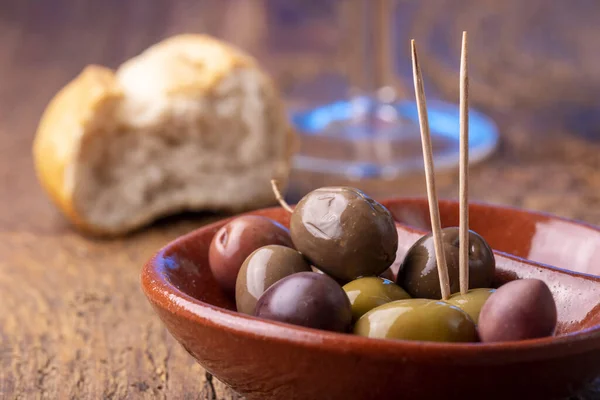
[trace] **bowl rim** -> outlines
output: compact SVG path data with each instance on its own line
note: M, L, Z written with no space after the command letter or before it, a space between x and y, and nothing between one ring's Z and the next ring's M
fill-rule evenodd
M491 363L498 362L498 358L514 359L514 355L518 353L520 361L555 358L559 355L567 355L580 353L595 349L600 349L600 323L579 331L557 336L508 342L482 343L454 343L368 338L348 333L337 333L266 320L223 308L199 300L176 288L163 273L165 254L175 247L187 242L202 232L217 229L238 216L236 215L205 225L179 237L164 246L144 264L141 275L141 283L143 291L154 308L159 308L195 323L208 326L251 338L259 338L290 345L324 349L328 351L372 356L377 353L383 358L426 355L429 359L436 354L443 358L454 357L453 363L457 363L477 360ZM480 202L469 202L476 207L506 209L560 220L589 228L600 233L600 227L547 213ZM594 281L600 286L600 278L594 275L576 272L536 262L539 267L548 269ZM427 202L427 198L415 197L398 197L382 200L381 204L388 204L414 202ZM521 262L529 262L526 259L499 251L494 251L506 257ZM270 207L239 215L267 213L281 207ZM440 203L458 203L451 200L440 200ZM420 233L418 229L405 225L410 229Z

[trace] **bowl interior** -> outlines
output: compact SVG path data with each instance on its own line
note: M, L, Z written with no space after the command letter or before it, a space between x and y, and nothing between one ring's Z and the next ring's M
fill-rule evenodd
M470 215L469 228L483 236L493 249L511 254L526 259L582 273L600 275L600 231L597 227L545 214L506 207L471 203L469 209ZM425 199L403 199L396 201L392 201L385 203L398 222L426 231L430 231L428 204ZM439 206L442 226L459 226L459 211L457 203L452 201L441 201Z
M600 248L600 231L592 227L541 214L486 205L472 205L470 212L471 228L485 237L495 250L497 266L496 286L517 278L535 278L544 280L549 286L557 303L558 315L557 335L566 335L594 328L599 330L600 318L600 277L579 274L558 268L548 267L545 263L587 272L598 272L598 266L593 263L593 256ZM164 249L154 260L155 271L179 291L202 302L230 310L235 311L235 302L222 292L212 275L208 263L208 251L211 240L215 233L227 221L221 221L186 235ZM398 225L399 245L396 267L400 263L409 247L428 229L427 200L408 199L383 202L392 212L398 221L411 226ZM457 210L456 203L442 201L440 210L444 226L457 225ZM289 226L289 214L278 207L259 211L252 213L266 216ZM572 234L585 244L574 242ZM524 260L531 255L535 256L532 261ZM563 243L573 243L569 247Z

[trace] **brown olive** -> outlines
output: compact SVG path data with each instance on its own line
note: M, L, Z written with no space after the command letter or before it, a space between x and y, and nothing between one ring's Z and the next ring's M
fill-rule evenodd
M354 330L355 334L372 338L379 338L443 342L477 342L477 331L474 323L468 315L460 309L445 302L425 299L409 299L407 300L400 300L385 304L370 311L361 317L355 325Z
M323 274L327 275L326 273L313 266L311 266L311 271L319 274ZM342 280L329 276L333 279L341 286L342 286L347 283L349 283L345 280Z
M325 187L309 192L297 205L291 217L290 231L295 247L316 267L332 277L346 282L362 276L376 276L383 272L394 262L398 245L397 231L391 213L384 207L357 189L346 187Z
M318 329L340 332L347 332L350 327L352 316L350 304L346 294L334 280L326 275L312 272L302 272L285 277L274 284L260 297L256 307L255 315L262 318Z
M420 238L409 250L398 272L397 283L407 291L412 297L435 299L441 299L441 293L433 237L431 233ZM469 231L469 288L490 288L494 278L495 272L495 259L492 250L483 238L473 231ZM448 269L451 293L459 292L459 230L456 226L442 229L442 239Z
M464 296L460 293L453 294L447 301L447 302L460 308L467 313L476 324L478 324L480 312L484 304L495 290L496 289L482 288L469 290Z
M350 301L352 307L353 321L357 321L363 315L372 309L387 303L397 300L407 299L411 297L400 287L390 280L378 277L365 277L357 279L346 284L342 288L346 293Z
M543 281L535 279L522 279L513 281L503 285L492 294L482 307L479 319L479 332L482 342L514 341L537 338L553 335L557 321L557 308L550 289Z
M239 312L245 313L250 315L254 314L256 304L261 295L273 284L283 278L292 274L305 271L310 271L310 267L302 255L297 251L287 247L276 245L268 245L260 248L252 253L244 262L238 274L236 285L236 305Z
M379 276L386 279L393 281L395 281L395 276L393 271L392 268L389 268L379 275Z
M209 265L216 280L227 293L234 294L237 276L242 264L251 253L260 247L272 244L276 244L290 247L294 247L288 229L275 221L262 216L242 216L233 220L219 229L213 238L209 248Z

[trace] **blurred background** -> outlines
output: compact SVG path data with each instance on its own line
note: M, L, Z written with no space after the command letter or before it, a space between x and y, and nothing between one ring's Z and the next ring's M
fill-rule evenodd
M418 42L428 101L458 102L458 70L461 31L469 31L471 106L491 119L500 139L471 170L471 193L473 199L543 210L600 224L600 36L600 2L593 0L550 1L540 0L391 0L389 34L385 39L391 50L384 83L394 88L397 99L413 99L409 43L412 37ZM371 48L382 40L370 37L382 21L364 19L377 8L378 0L128 0L87 1L83 0L1 0L0 5L0 154L6 161L0 164L0 200L9 202L16 191L42 196L34 181L29 148L41 112L54 93L90 63L114 67L165 37L184 32L205 32L224 39L251 52L276 79L292 113L350 97L356 88L368 94L377 88L377 60ZM425 188L421 165L391 176L332 176L298 167L293 173L292 200L312 188L333 181L358 185L375 196L423 195ZM437 176L441 197L455 197L458 187L457 174L451 164ZM31 216L34 199L16 204L16 214ZM18 225L19 218L4 216L6 224Z

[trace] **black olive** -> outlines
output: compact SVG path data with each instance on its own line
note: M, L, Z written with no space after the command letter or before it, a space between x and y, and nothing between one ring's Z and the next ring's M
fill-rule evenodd
M397 283L407 291L411 296L419 298L441 299L441 292L433 237L431 233L420 238L409 250L399 270ZM490 288L494 278L495 272L495 259L492 250L483 238L475 232L469 231L469 288ZM451 292L455 293L459 291L459 228L455 227L442 228L442 238L448 269Z

